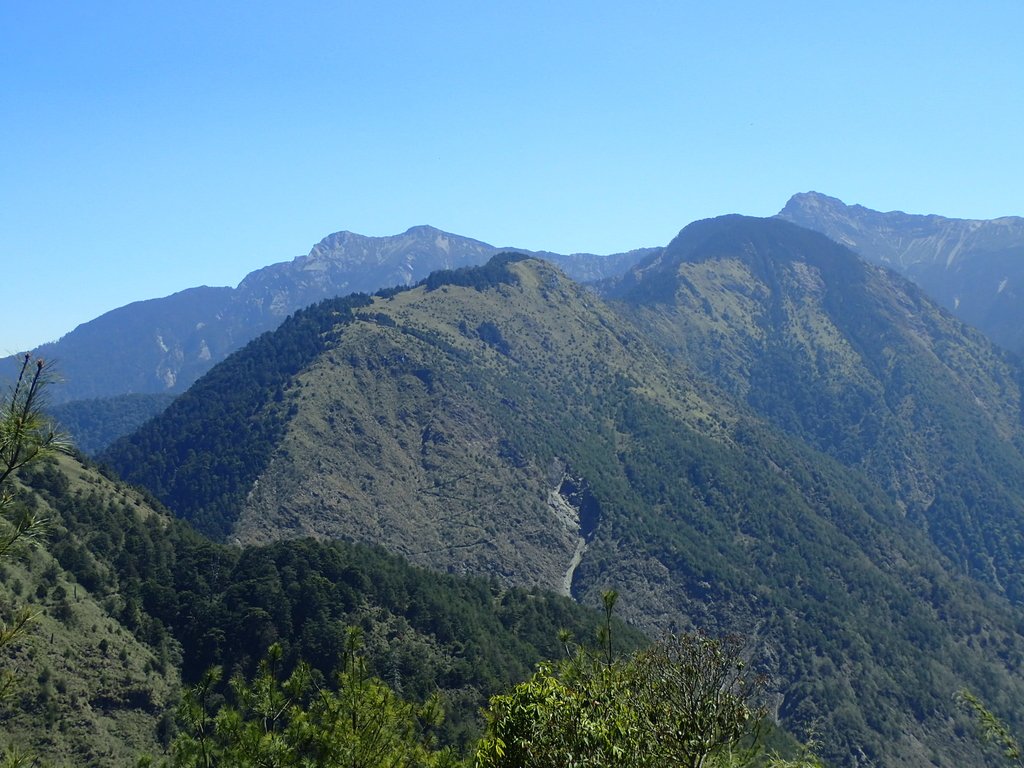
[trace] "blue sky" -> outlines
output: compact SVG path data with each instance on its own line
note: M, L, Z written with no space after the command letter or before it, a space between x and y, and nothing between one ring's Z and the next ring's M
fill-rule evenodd
M873 208L971 218L1024 215L1024 2L877 2L446 2L64 2L0 0L0 246L4 293L0 354L47 342L114 307L198 285L235 285L251 270L306 253L318 239L339 229L384 236L424 223L491 243L557 251L606 253L665 243L691 220L732 212L771 216L796 192L815 190Z

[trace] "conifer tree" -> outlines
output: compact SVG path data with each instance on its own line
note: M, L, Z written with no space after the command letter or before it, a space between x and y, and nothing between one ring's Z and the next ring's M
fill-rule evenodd
M12 484L14 474L23 467L67 448L69 444L43 412L46 388L52 381L52 371L42 359L35 359L25 353L16 383L0 402L0 559L8 557L15 546L39 541L47 529L47 519L38 512L20 507L16 504ZM36 613L25 607L11 609L9 621L0 621L0 653L26 632ZM34 757L21 752L13 745L0 746L0 764L6 768L30 764ZM0 702L5 702L14 693L18 680L17 675L5 666L0 672Z
M216 667L186 694L178 715L184 729L172 746L171 768L209 768L213 766L280 768L454 768L460 763L449 749L436 749L428 736L429 726L438 724L442 713L436 699L418 707L402 700L385 684L368 673L357 632L350 632L344 665L333 688L318 685L309 666L301 662L286 678L281 674L282 647L274 643L251 681L237 675L231 682L230 702L216 693L221 673Z

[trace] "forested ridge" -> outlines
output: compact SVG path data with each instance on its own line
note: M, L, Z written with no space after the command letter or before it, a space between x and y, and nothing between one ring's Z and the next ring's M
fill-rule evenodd
M17 681L17 700L0 711L0 724L13 739L1 748L7 760L59 765L276 766L321 765L502 766L567 764L650 766L674 754L707 757L716 765L761 764L815 766L813 758L785 761L776 750L797 756L799 748L787 734L774 732L761 699L760 662L744 673L750 650L742 641L690 637L647 651L650 640L614 619L610 594L603 615L537 590L507 589L492 581L443 575L416 568L376 547L304 540L240 549L212 543L165 514L152 500L69 458L23 468L16 502L29 514L48 516L47 557L20 558L28 570L16 572L39 583L28 599L54 621L61 638L27 637L27 648L66 647L79 634L95 654L127 668L144 648L146 666L127 689L104 692L72 666L53 667L33 650L28 657L44 671ZM702 739L663 743L662 730L675 721ZM85 626L96 604L104 626ZM696 700L684 684L691 676L702 687ZM658 680L670 669L685 677ZM115 729L100 724L119 717ZM183 688L173 686L180 670Z
M836 765L966 765L980 762L971 719L953 696L966 687L1017 730L1024 700L1019 541L1024 506L1019 364L933 306L908 283L860 262L843 248L783 222L728 217L697 224L600 295L574 284L547 264L519 255L500 256L484 268L437 273L416 287L322 302L235 354L136 434L114 445L103 458L223 545L98 489L60 479L68 472L41 465L24 474L60 522L51 550L61 566L154 653L153 669L182 669L193 717L176 743L227 755L245 739L266 737L300 755L295 729L353 710L332 692L331 679L355 680L430 761L468 757L500 766L505 736L546 744L516 712L565 708L577 722L595 701L614 716L570 737L592 750L626 750L637 765L668 758L649 745L654 721L679 715L646 708L647 671L668 638L740 636L764 683L748 720L770 715ZM646 641L616 624L617 656L587 650L600 620L547 590L560 589L591 609L618 592L617 613L655 638L655 651L635 651ZM263 697L281 695L294 704L272 735L258 730ZM234 736L206 743L195 728L208 717ZM497 693L484 734L477 713L488 695ZM444 721L430 715L434 692L447 702ZM580 646L558 639L557 627L570 627ZM747 760L726 749L715 760Z
M688 228L665 251L660 264L643 267L614 290L637 320L649 327L662 346L687 349L678 359L689 373L696 367L712 384L723 388L789 435L849 467L862 471L926 531L947 558L1020 601L1021 521L1024 498L1024 466L1021 397L1022 368L1015 357L995 347L931 303L912 283L852 257L849 251L819 234L782 222L728 216Z
M17 699L0 709L0 723L12 740L0 747L7 764L213 766L446 766L450 768L579 765L655 766L669 759L712 765L819 766L787 734L774 732L762 694L768 682L743 639L682 635L651 642L613 618L614 593L605 593L603 615L536 590L507 589L487 580L446 576L411 567L398 557L358 545L296 541L239 550L210 542L151 506L144 496L69 458L25 468L16 501L35 519L46 513L54 560L23 551L17 573L39 582L29 601L56 618L50 638L25 638L33 664L47 664L37 676L15 666ZM75 666L50 667L46 648L83 642L96 655L127 668L143 653L146 666L128 688L104 689L107 682L81 678ZM183 674L182 690L173 687L175 669ZM98 616L103 626L86 626L87 616ZM126 644L125 629L139 642Z
M980 330L1000 346L1017 353L1024 351L1024 324L1021 320L1020 294L1012 287L1020 284L1022 264L1020 256L1024 238L1024 220L1014 216L986 221L875 211L859 205L847 205L837 199L813 191L792 196L778 217L819 232L847 245L869 261L890 267L910 278L938 303L966 322Z
M248 345L243 352L233 354L172 404L167 419L146 425L111 449L124 479L149 487L169 506L203 533L218 538L227 537L244 494L266 465L290 415L282 393L292 377L334 341L337 333L354 318L353 310L370 305L369 296L353 295L318 303L289 317L277 331L263 334ZM431 290L446 284L483 288L513 279L504 264L524 258L514 253L493 259L487 266L435 273L420 283ZM165 426L168 422L196 424L195 428L179 435Z
M251 342L242 353L233 354L169 406L168 420L196 425L188 432L171 436L160 427L164 422L150 422L111 449L126 456L125 479L148 487L200 531L221 538L228 533L240 500L266 463L288 415L281 391L289 379L322 350L328 333L351 318L352 309L369 304L369 297L355 295L326 301L290 316L277 332L267 332Z
M952 693L960 687L973 688L1013 721L1024 692L1016 676L1022 655L1014 555L1021 514L1014 469L1020 462L1019 371L1013 362L933 307L906 282L881 273L821 236L783 223L728 217L693 225L600 298L534 259L503 258L484 269L438 274L419 287L380 293L319 337L320 352L282 384L280 404L268 388L260 397L280 437L257 481L233 509L200 489L214 481L213 462L249 459L224 442L233 459L204 451L173 482L201 490L188 508L208 510L213 528L250 541L314 534L381 543L423 565L497 575L501 583L560 584L579 538L586 548L568 584L574 598L594 606L608 587L620 591L622 615L654 632L693 628L753 635L781 684L776 713L798 734L819 733L826 758L915 764L954 761L971 750ZM558 519L547 502L568 476L589 490L587 522ZM199 423L175 417L173 409L150 426L183 445ZM131 471L128 447L139 435L106 455L121 471ZM265 416L245 411L258 426Z
M119 437L133 432L144 423L166 409L174 399L174 394L131 394L74 401L52 406L48 409L50 414L73 441L77 450L88 455L94 455L106 448Z
M594 637L600 618L571 601L534 590L509 589L483 579L449 576L417 568L379 548L341 542L294 541L241 549L211 542L183 523L152 509L155 503L118 487L92 470L80 470L67 458L59 462L24 469L23 503L46 512L51 521L47 546L67 581L86 591L123 627L155 652L154 666L161 672L177 669L185 685L195 684L214 665L226 670L224 684L234 674L252 675L272 644L280 646L282 668L292 670L301 658L321 680L329 680L344 663L348 630L360 629L369 670L411 698L423 700L439 692L448 714L437 734L442 743L465 749L480 732L479 710L491 695L526 677L536 662L560 655L559 628L582 638ZM73 616L77 590L37 590L41 604L60 615ZM620 624L615 631L624 651L645 642L640 634Z

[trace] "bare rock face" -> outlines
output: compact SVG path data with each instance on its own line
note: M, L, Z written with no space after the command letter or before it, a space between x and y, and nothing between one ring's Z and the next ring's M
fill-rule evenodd
M253 319L262 318L279 321L296 310L325 298L356 292L372 293L382 288L411 285L434 271L481 264L498 251L495 247L472 239L449 234L428 226L417 226L399 235L383 237L368 237L345 231L329 235L315 245L307 255L250 273L238 286L233 304L241 314Z
M1020 300L1024 293L1024 217L1005 217L989 220L952 219L934 215L913 215L898 211L882 213L857 205L847 205L840 200L814 192L795 194L777 216L806 228L815 230L850 248L868 260L895 269L915 282L941 304L966 322L978 328L999 344L1016 352L1024 351L1024 305Z

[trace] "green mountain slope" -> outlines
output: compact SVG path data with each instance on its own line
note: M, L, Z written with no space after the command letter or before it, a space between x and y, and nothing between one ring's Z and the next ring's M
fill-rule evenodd
M595 637L600 615L545 592L505 588L496 582L427 572L381 550L351 543L299 540L243 549L212 543L153 505L152 500L69 457L22 470L21 503L37 507L52 523L44 548L29 551L0 570L0 605L7 621L12 607L25 604L41 613L28 635L1 661L22 681L14 699L0 709L0 743L14 742L57 765L131 766L142 752L159 753L174 733L173 711L182 681L193 684L211 664L224 666L226 680L235 672L251 675L273 641L282 645L286 669L301 658L313 665L319 680L329 680L342 665L349 628L360 629L371 670L406 696L421 701L439 691L448 714L437 735L445 743L464 748L481 733L480 710L490 696L525 678L538 661L562 655L557 632L564 628L583 640ZM646 642L638 632L616 624L616 646L624 652Z
M99 574L114 565L100 562L67 527L69 509L81 506L89 493L103 500L103 506L116 507L127 524L114 534L131 536L131 527L145 527L154 515L139 494L111 482L66 457L58 463L22 473L27 483L19 488L20 503L34 507L52 523L44 547L24 547L0 568L0 602L7 622L13 611L25 606L37 616L2 661L4 669L14 673L18 681L13 697L0 705L0 743L26 750L57 766L99 766L132 765L142 752L159 752L173 732L170 710L177 700L180 681L172 647L166 643L150 644L141 633L133 633L122 619L123 594L106 586ZM57 494L34 491L29 477L43 478L61 491ZM78 557L77 574L64 566L71 563L70 552Z
M618 300L607 303L540 261L506 256L481 269L436 274L415 289L310 308L290 326L237 354L232 374L216 370L156 420L106 454L118 471L154 489L177 512L230 539L251 542L310 535L375 542L435 570L486 574L502 581L564 589L590 605L607 586L620 590L625 614L648 629L694 626L747 632L778 678L777 713L799 733L815 727L837 764L964 765L976 759L950 697L962 685L978 690L1003 714L1023 711L1021 612L1009 584L1020 509L1011 484L1000 486L1002 516L932 515L914 490L928 483L943 487L947 506L976 504L966 491L894 459L977 435L976 448L1017 466L1017 370L949 319L821 237L783 223L730 218L697 224L618 287ZM876 377L887 364L902 385L899 414L909 413L916 430L906 434L883 412ZM927 341L937 323L960 373L936 366ZM965 381L983 405L934 404L932 393L955 391ZM970 477L988 461L958 466L965 454L950 450L944 472ZM952 558L960 552L992 561L994 574ZM993 520L1000 524L991 551L974 548ZM964 537L951 543L935 533L940 519ZM306 349L283 366L269 350ZM221 467L244 468L223 485ZM737 224L744 237L722 234Z
M616 289L660 345L677 350L677 363L688 372L695 369L792 436L869 476L913 520L929 531L934 542L957 568L1007 593L1016 603L1024 597L1021 565L1024 512L1024 469L1020 369L1009 357L928 301L916 287L886 270L868 265L825 237L780 221L727 217L688 226L657 261L643 265Z
M119 437L132 432L151 418L162 412L174 400L174 395L164 394L129 394L97 399L70 401L48 408L50 415L69 436L77 449L88 455L93 455L103 450Z
M140 301L114 309L69 331L60 339L35 349L35 356L58 360L66 383L52 393L53 402L92 400L128 394L179 394L220 361L262 333L277 328L286 317L304 307L329 298L416 283L436 270L482 264L502 249L479 241L445 232L429 226L415 226L400 235L369 237L346 231L329 234L304 255L250 272L235 288L197 286L169 296ZM620 273L655 249L640 249L612 255L543 253L543 257L558 264L578 280L598 280ZM7 385L7 370L14 368L18 355L0 358L0 384Z

